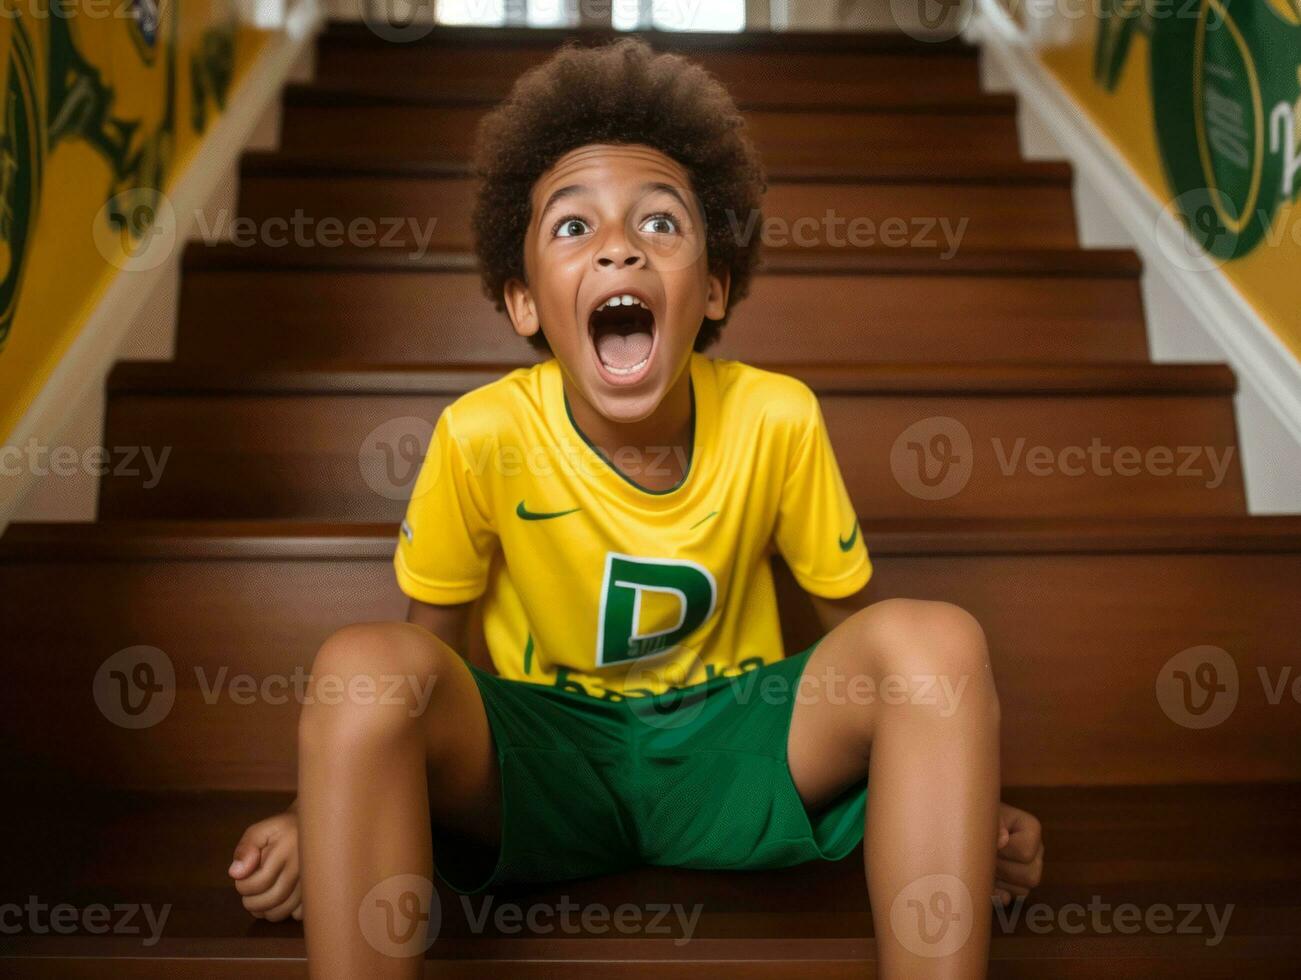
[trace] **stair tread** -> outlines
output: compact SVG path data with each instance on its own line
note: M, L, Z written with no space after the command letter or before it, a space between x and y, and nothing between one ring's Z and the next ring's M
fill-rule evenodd
M1005 798L1041 816L1049 855L1048 876L1032 898L1056 911L1071 903L1235 905L1222 944L1207 947L1206 936L1121 936L1086 924L1081 935L1031 930L1022 913L994 919L994 960L1052 956L1095 958L1134 955L1207 957L1294 952L1301 937L1301 844L1291 831L1301 813L1301 783L1196 786L1007 789ZM35 895L57 885L61 902L171 903L172 910L162 942L148 948L132 937L27 935L7 938L11 954L164 956L303 957L301 924L257 922L245 913L224 872L234 843L244 826L284 807L290 796L272 791L32 796L0 817L8 835L25 843L9 857L10 878ZM650 867L550 886L508 886L495 893L493 902L556 905L564 894L577 905L701 903L701 912L689 944L658 938L566 933L543 936L497 929L491 916L484 931L474 935L460 898L440 884L440 930L431 958L584 959L613 955L636 959L871 959L872 933L859 849L839 862L816 862L777 871L736 873Z
M824 53L903 53L940 58L975 59L978 49L958 38L939 40L919 40L897 31L780 31L748 30L744 32L617 31L594 28L535 28L436 26L423 36L405 42L416 47L458 46L480 44L495 46L552 48L572 39L592 44L629 36L642 38L655 47L685 52L718 50L763 52L768 54L793 51ZM318 46L342 46L383 47L387 43L363 22L336 19L329 21L317 39Z
M979 160L925 161L909 167L886 160L865 160L825 166L780 165L766 171L767 182L810 183L861 182L894 183L968 183L1070 185L1074 172L1069 164L1057 161L1021 160L997 164ZM424 157L392 158L355 153L307 149L249 152L240 159L242 176L344 177L469 178L474 174L468 162L456 160L432 160Z
M919 251L879 248L848 250L773 251L765 255L759 275L849 275L872 274L937 275L1039 275L1135 278L1142 272L1141 261L1131 249L1007 249L961 250L946 258ZM472 272L478 270L474 255L458 251L428 251L413 255L405 250L382 250L344 243L325 249L290 244L276 245L261 243L243 245L232 242L193 243L184 250L185 270L206 271L229 268L248 269L387 269L415 272Z
M495 106L500 100L491 96L456 96L416 90L390 90L365 87L330 79L323 81L289 84L283 90L283 102L286 107L306 106L320 108L364 110L382 106L441 108ZM866 113L959 115L1013 114L1018 103L1014 95L978 93L969 95L935 99L899 101L885 99L847 104L840 100L817 103L802 103L797 107L778 101L743 100L740 107L745 111L814 112L831 115L852 115Z
M1230 367L1215 363L974 363L920 363L806 364L763 365L804 380L817 394L907 395L952 394L1041 397L1057 395L1230 395L1236 391L1236 379ZM364 365L330 364L264 368L226 364L158 361L118 361L106 382L109 394L209 394L213 393L268 394L458 394L497 380L518 365Z
M896 519L874 521L863 531L874 556L1144 553L1267 553L1301 551L1301 515L1191 516L1172 518L1097 519L1093 518L1028 519L978 518ZM279 519L199 520L125 519L94 522L13 522L0 539L0 561L30 561L263 558L376 560L391 558L398 529L395 522L300 521Z

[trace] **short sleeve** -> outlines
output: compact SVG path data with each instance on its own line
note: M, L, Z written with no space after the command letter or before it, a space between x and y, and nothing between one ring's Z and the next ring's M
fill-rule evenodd
M411 598L432 604L458 604L475 600L486 590L490 563L499 542L483 490L454 432L450 408L441 413L419 473L400 530L394 562L398 585Z
M817 397L809 390L810 405L803 435L791 457L781 494L775 531L776 545L800 586L810 593L828 599L847 597L864 587L871 576L872 567L857 518L836 459Z

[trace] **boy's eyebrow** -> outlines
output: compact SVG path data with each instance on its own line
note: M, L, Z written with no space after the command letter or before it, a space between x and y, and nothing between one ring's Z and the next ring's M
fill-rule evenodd
M552 207L567 198L587 192L589 188L585 185L579 184L572 184L559 188L550 195L539 213L539 219L546 215ZM641 190L643 194L658 191L666 193L675 198L688 214L692 210L677 187L669 183L652 181L642 185Z
M673 185L663 182L648 182L642 186L643 193L654 191L661 191L667 193L675 198L680 204L684 210L690 213L692 210L678 189Z
M556 204L568 197L586 192L588 188L584 185L578 184L564 186L552 193L539 213L539 219L543 216Z

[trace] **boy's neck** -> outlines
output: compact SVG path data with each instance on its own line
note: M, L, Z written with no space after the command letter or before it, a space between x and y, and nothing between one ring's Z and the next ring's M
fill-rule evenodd
M681 481L691 460L693 433L691 402L691 372L689 364L652 414L637 422L625 423L612 421L601 414L565 381L565 390L574 422L590 442L603 452L610 461L636 483L650 490L670 489Z

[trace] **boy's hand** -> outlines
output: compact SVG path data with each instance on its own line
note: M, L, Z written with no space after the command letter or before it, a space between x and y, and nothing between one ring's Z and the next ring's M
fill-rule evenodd
M1040 822L1029 813L1000 802L999 829L994 900L1000 904L1007 905L1016 897L1023 897L1040 882L1043 865L1044 849Z
M285 812L256 823L248 828L236 846L233 861L228 870L242 899L242 904L254 917L276 922L290 916L299 921L303 916L299 871L298 826L296 812Z

